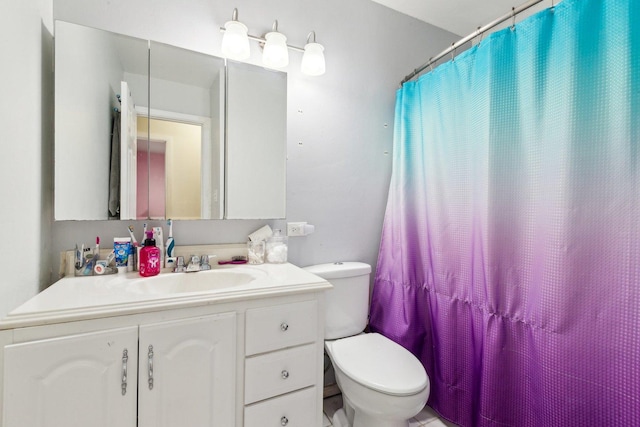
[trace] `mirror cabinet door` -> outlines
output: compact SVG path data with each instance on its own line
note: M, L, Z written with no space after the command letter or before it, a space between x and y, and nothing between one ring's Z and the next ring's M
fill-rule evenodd
M151 108L148 121L142 120L139 135L149 136L149 155L145 173L148 178L148 205L138 210L138 218L166 219L222 219L222 197L224 154L224 59L156 42L150 42L150 76Z
M253 219L284 218L286 214L285 204L286 190L286 130L287 74L246 64L229 61L227 65L227 110L226 153L227 167L225 179L226 191L225 208L225 219Z
M120 155L124 139L121 139L121 99L128 105L146 105L147 100L148 60L148 41L60 21L56 21L55 26L55 220L103 220L120 217L120 188L121 174L128 172L122 166ZM122 93L123 82L127 83L129 94Z

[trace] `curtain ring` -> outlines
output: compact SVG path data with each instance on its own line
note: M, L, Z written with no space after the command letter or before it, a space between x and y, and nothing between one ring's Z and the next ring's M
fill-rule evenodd
M455 61L455 54L456 50L455 43L452 43L451 48L452 46L451 55L451 61Z
M511 30L514 30L515 28L515 22L516 18L515 7L512 7L512 23Z
M553 0L551 0L551 6L550 10L553 12L555 9L555 1Z
M433 57L430 57L429 60L429 64L430 70L432 73L433 69Z

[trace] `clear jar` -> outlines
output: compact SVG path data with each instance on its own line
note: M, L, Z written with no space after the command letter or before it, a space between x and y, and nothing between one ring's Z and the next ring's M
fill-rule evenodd
M287 237L283 235L280 229L275 229L272 236L268 240L266 246L266 250L267 262L276 264L287 263L287 258L288 252Z
M264 239L259 241L247 241L248 261L249 264L263 264L265 261L265 243Z

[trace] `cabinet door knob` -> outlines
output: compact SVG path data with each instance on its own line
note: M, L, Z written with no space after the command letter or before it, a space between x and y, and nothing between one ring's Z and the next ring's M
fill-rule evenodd
M287 417L286 416L282 416L280 422L281 422L281 426L285 426L287 425L289 421Z
M121 386L122 396L126 395L127 383L127 378L128 374L127 373L128 351L127 348L123 350L122 361L122 379Z
M286 370L282 370L281 375L282 379L287 379L289 376L289 372Z
M153 357L154 355L153 350L153 346L149 344L148 351L148 384L149 390L152 390L154 381L153 374Z
M282 332L283 330L283 332L288 330L289 326L286 322L283 322L280 326Z

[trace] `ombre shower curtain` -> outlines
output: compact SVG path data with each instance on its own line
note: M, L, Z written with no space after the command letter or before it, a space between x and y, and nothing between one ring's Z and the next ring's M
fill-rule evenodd
M397 92L393 170L372 299L370 327L410 349L423 362L431 382L430 405L445 417L462 426L567 427L640 427L640 0L566 0L515 25L488 36L476 46L403 87Z

